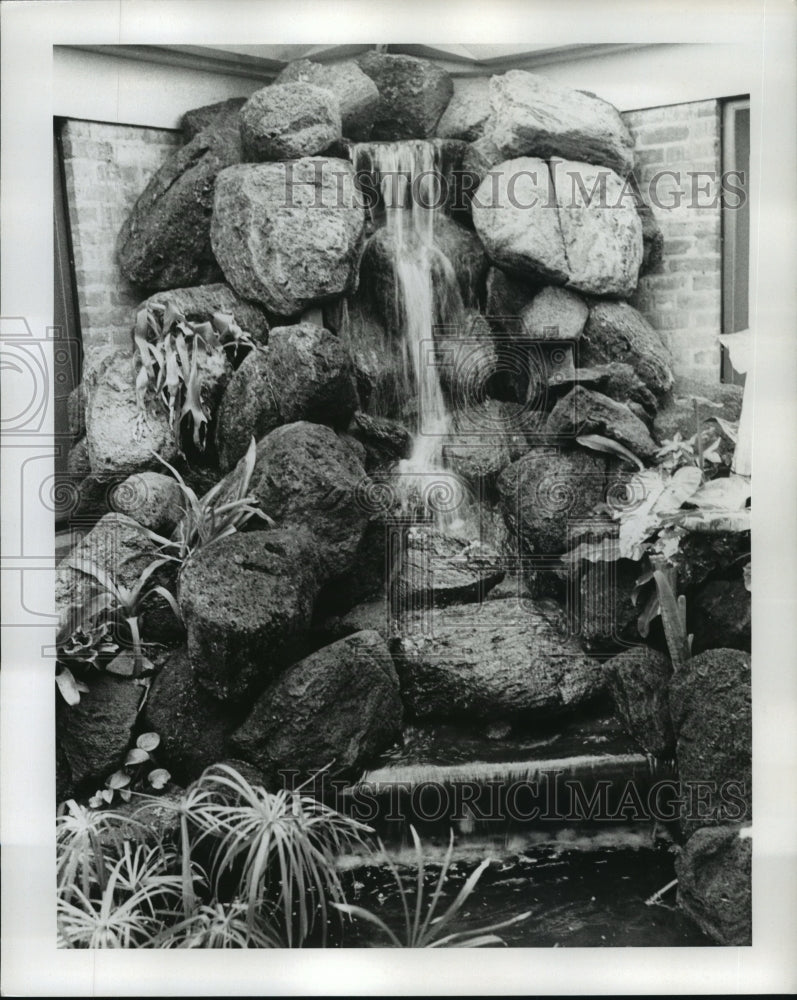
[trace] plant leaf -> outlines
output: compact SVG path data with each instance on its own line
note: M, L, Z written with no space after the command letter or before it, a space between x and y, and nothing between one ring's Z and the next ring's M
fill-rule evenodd
M123 770L118 770L107 778L105 783L108 789L120 789L125 787L130 784L131 778L129 774Z
M126 650L117 655L107 666L106 670L110 673L120 676L129 677L134 674L136 665L134 653Z
M593 434L588 435L583 435L576 438L577 443L592 450L612 454L636 465L638 469L643 470L644 464L641 459L618 442L601 435Z
M62 666L55 675L56 684L60 693L68 705L72 706L80 703L80 689L71 671L66 667Z
M155 732L149 732L140 734L136 741L136 747L149 753L150 753L156 749L160 744L160 736Z
M168 783L171 778L170 772L163 768L157 768L150 772L147 779L152 787L159 790L164 788Z
M125 760L125 766L137 765L138 764L143 763L150 759L150 756L148 752L138 747L129 751Z

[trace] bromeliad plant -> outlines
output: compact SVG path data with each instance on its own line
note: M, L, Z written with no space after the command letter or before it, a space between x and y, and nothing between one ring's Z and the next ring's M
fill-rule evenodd
M141 366L136 379L136 390L140 425L146 421L146 395L151 388L168 411L170 424L174 431L177 448L181 450L183 425L191 426L194 445L201 450L205 449L210 416L202 392L202 377L211 356L223 357L228 351L236 360L242 350L247 351L255 347L250 334L242 330L232 315L221 311L214 313L210 322L192 323L168 300L165 305L156 303L141 307L137 314L133 337Z

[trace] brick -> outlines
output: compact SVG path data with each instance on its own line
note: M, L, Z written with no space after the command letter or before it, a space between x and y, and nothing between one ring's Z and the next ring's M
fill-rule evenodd
M689 138L689 128L684 125L669 125L651 129L643 129L639 134L639 141L641 145L650 145L683 140Z
M693 287L697 290L709 289L714 290L721 290L721 274L717 272L709 275L694 275L692 279Z
M670 271L682 271L709 272L717 266L717 262L715 258L709 257L685 257L687 258L669 259L665 261L666 268Z

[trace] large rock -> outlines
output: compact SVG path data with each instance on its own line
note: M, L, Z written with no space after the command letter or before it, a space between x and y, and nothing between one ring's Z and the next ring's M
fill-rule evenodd
M417 612L404 620L404 634L396 642L395 656L405 704L415 717L498 719L546 719L569 712L601 692L603 681L601 665L583 654L575 641L558 632L539 608L520 606L516 600L494 600L477 606L469 605Z
M379 92L373 80L353 61L347 60L339 63L325 64L303 59L290 62L275 79L274 84L302 82L327 90L334 95L339 105L343 136L356 141L366 140L370 137L379 102Z
M696 654L708 649L731 648L751 652L751 594L746 588L741 577L733 580L716 580L706 583L687 604L687 630L693 636L692 653Z
M217 437L221 466L228 471L246 451L252 436L257 440L280 424L304 420L328 424L342 429L347 426L358 404L353 364L344 343L329 331L311 322L272 329L268 349L258 356L246 359L230 382L219 410Z
M280 771L299 772L300 778L306 778L331 765L331 774L354 779L366 763L400 736L402 709L396 672L384 639L375 631L361 631L323 648L292 666L260 696L246 721L233 736L232 743L240 755L259 769L268 783L280 784Z
M353 362L360 404L371 413L392 418L401 417L401 408L406 399L405 357L402 344L399 339L390 335L373 307L364 303L358 297L348 301L345 322L341 324L339 335L346 346Z
M85 414L86 396L84 383L80 382L71 390L67 398L67 415L69 432L73 438L78 439L82 437L85 433Z
M617 110L610 104L591 94L561 86L544 77L521 70L511 70L490 80L492 112L485 131L507 159L522 156L546 158L556 156L608 166L625 176L633 167L633 139Z
M676 739L676 759L681 782L696 789L697 783L711 783L706 802L692 801L681 819L681 827L687 835L700 827L732 822L750 822L752 817L751 752L751 683L749 654L735 649L711 649L691 658L682 669L674 674L670 684L670 708ZM730 802L722 790L726 782L733 782L734 801Z
M262 309L253 303L244 300L228 285L224 282L185 288L173 288L154 294L144 301L139 307L150 307L154 304L165 305L169 303L185 315L186 320L193 323L202 323L211 321L214 313L219 312L233 315L235 321L242 330L250 334L255 342L264 344L268 342L269 323Z
M578 579L578 605L576 611L579 641L584 649L594 654L618 653L641 641L637 622L640 610L633 602L636 583L640 572L638 563L630 560L621 559L616 562L602 562L588 563Z
M226 737L240 720L240 712L232 711L228 705L213 698L196 681L185 646L180 647L169 655L152 683L144 711L144 723L147 729L158 733L161 738L160 750L165 764L174 777L182 782L188 782L199 776L205 768L224 759L226 752Z
M507 274L499 268L491 267L488 271L486 281L486 300L485 311L492 325L502 328L511 325L516 327L523 312L540 290L541 286L537 280L529 276L520 277Z
M412 436L405 426L397 421L388 418L375 416L359 411L354 414L351 430L352 435L363 444L366 450L366 460L365 465L367 470L378 466L392 463L409 456L412 444Z
M128 280L151 289L163 289L200 284L217 271L210 243L210 217L213 209L215 180L220 171L241 160L240 138L236 116L219 119L171 156L151 180L139 198L120 232L117 246L120 269Z
M568 524L574 520L582 521L588 518L596 504L604 500L607 483L606 462L602 457L580 451L562 452L536 448L504 469L498 480L502 511L508 527L517 544L518 554L560 555L566 551L568 544Z
M500 583L504 576L498 555L477 542L467 543L460 539L434 530L414 527L409 529L405 537L402 558L392 583L395 614L400 614L417 607L443 607L454 603L481 602L492 587Z
M110 498L113 509L132 518L145 528L168 537L182 517L186 501L176 479L172 476L152 471L133 474L114 488Z
M558 401L549 415L546 428L550 434L573 441L579 436L593 434L607 437L618 442L642 458L653 458L658 448L646 425L628 406L598 392L576 385L567 395Z
M657 411L657 400L630 365L620 362L611 362L601 365L574 369L571 375L567 375L561 379L560 384L565 389L575 385L580 385L588 389L597 391L612 399L630 406L634 404L633 411L639 415L641 409L645 422L652 421Z
M486 318L479 313L467 312L462 314L460 323L438 327L434 332L440 382L452 402L452 410L456 411L481 404L494 387L500 362L495 339Z
M492 399L485 399L480 403L469 405L458 410L455 416L455 426L443 447L444 458L447 466L476 490L493 487L498 476L513 459L511 417L507 414L503 403Z
M662 267L664 251L664 236L652 208L644 197L633 173L630 173L626 180L633 193L635 207L642 226L643 256L639 273L641 277L650 273L659 273Z
M717 577L724 578L738 575L743 564L745 555L749 557L751 542L751 533L747 531L719 532L696 532L692 531L682 538L677 555L672 558L677 568L677 583L679 592L686 592L691 596L707 579Z
M553 283L565 284L569 275L558 212L554 208L556 197L548 165L544 160L526 157L506 161L495 167L476 190L471 206L474 226L491 260L507 271L541 277Z
M434 242L450 261L459 284L463 302L467 305L472 305L481 299L488 263L481 243L473 232L440 213L434 223Z
M245 160L254 162L291 159L318 154L341 136L341 115L337 99L331 91L303 82L271 84L255 92L242 108L240 114L242 150Z
M372 134L373 139L391 140L427 138L435 134L437 124L453 93L453 84L449 74L430 61L406 55L374 52L366 53L357 59L358 66L376 83L380 98Z
M88 692L82 694L78 705L68 706L59 699L56 724L57 796L59 802L76 794L90 794L102 786L104 778L123 764L125 753L131 742L143 690L133 682L120 679L108 674L101 674L91 679Z
M461 80L438 123L437 133L440 137L460 139L472 142L479 140L484 133L484 129L491 112L490 95L482 80L469 81Z
M136 356L124 349L118 348L104 355L103 364L97 367L86 381L87 398L86 417L88 455L92 472L96 474L123 473L129 474L157 466L153 451L171 463L178 455L174 432L169 423L168 411L151 386L146 392L144 411L139 410L136 389Z
M627 650L608 660L605 665L607 685L615 706L615 711L625 730L635 739L642 749L658 758L672 758L674 747L674 737L669 713L668 686L672 670L669 659L661 653L645 646L639 646Z
M226 126L229 121L235 129L239 127L239 120L238 113L248 98L244 97L236 97L190 110L184 114L181 120L181 128L186 142L190 142L198 133L214 125L222 125Z
M589 314L589 308L580 296L566 289L553 286L548 286L540 291L528 305L524 306L520 314L524 332L529 339L537 341L578 340L582 333Z
M591 166L587 163L553 159L550 165L568 268L568 286L576 290L593 295L627 298L636 289L643 256L642 225L632 197L625 195L623 180L610 169Z
M752 839L749 827L725 826L701 828L695 832L676 856L675 870L678 881L677 901L679 905L706 934L719 944L733 946L748 946L752 944Z
M311 619L313 603L318 590L317 542L312 534L299 526L265 531L238 533L201 548L182 570L179 599L188 634L188 652L195 677L209 693L221 700L240 701L263 687L279 669L295 658Z
M669 353L660 336L638 311L625 302L600 302L593 305L580 345L580 361L582 365L591 365L617 361L631 365L641 380L653 393L660 396L673 386L673 378Z
M505 159L501 151L488 136L483 136L468 144L464 151L462 159L462 170L467 176L467 189L472 196L490 170Z
M248 492L259 502L261 509L282 526L307 527L316 536L315 546L321 565L321 574L324 579L333 578L353 568L369 515L358 500L359 492L368 482L362 463L352 446L328 427L303 421L281 426L268 434L257 444L257 457ZM233 481L237 475L234 469L227 481Z
M217 181L211 235L213 249L228 282L243 296L282 316L294 316L314 304L355 290L365 218L355 187L353 167L345 161L321 157L307 157L293 162L255 165L240 164L221 173Z

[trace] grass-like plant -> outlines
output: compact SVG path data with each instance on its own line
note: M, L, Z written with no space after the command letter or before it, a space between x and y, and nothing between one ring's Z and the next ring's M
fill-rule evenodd
M505 944L495 932L530 918L531 913L527 912L489 926L457 931L451 929L491 860L485 859L468 878L453 901L439 914L438 909L449 873L453 854L454 836L452 829L447 851L431 898L427 898L425 891L425 867L422 846L415 828L410 826L416 857L417 874L414 895L407 889L393 860L386 856L387 863L398 890L403 911L404 923L403 937L399 937L381 917L362 907L346 903L332 903L336 908L346 915L360 919L378 928L390 944L396 947L419 948L454 947L479 947Z
M183 565L199 549L238 530L253 516L257 516L272 528L275 523L267 514L255 506L257 498L247 495L256 460L256 443L253 436L246 454L239 464L233 482L222 481L200 498L173 466L156 453L157 458L174 476L182 493L184 502L183 509L184 513L171 538L166 538L149 531L149 536L158 543L169 558Z
M251 924L248 918L248 905L239 899L228 903L216 902L199 905L190 915L164 931L155 942L155 946L166 948L208 948L219 949L278 948L283 946L279 936L273 929L262 923Z

